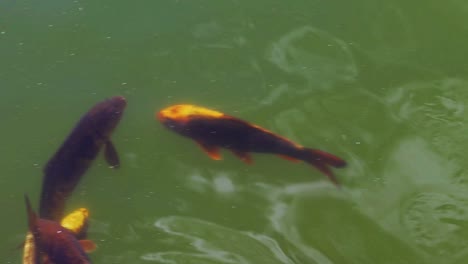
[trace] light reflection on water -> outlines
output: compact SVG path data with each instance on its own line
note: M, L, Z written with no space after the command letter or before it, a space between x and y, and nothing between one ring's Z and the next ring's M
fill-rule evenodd
M353 81L358 74L352 53L349 48L349 44L325 31L309 26L305 26L293 30L287 33L277 41L273 43L267 56L270 61L286 73L297 75L305 79L307 83L301 90L296 90L294 94L310 93L312 86L314 89L328 89L332 88L334 83L345 81Z
M165 252L149 253L142 256L142 259L154 261L161 263L241 263L293 263L285 254L281 249L276 241L264 235L231 229L209 222L189 217L184 217L172 216L159 219L154 226L173 236L175 243L190 245L185 252L173 251Z

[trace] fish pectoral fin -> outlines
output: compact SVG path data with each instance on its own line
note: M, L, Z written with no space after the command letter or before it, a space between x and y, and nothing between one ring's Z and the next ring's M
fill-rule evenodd
M249 153L237 150L231 150L234 155L235 155L239 158L244 162L247 164L251 164L253 163L253 159L251 157Z
M301 161L300 160L289 156L280 154L279 156L278 154L279 157L289 161L297 163Z
M120 167L120 159L115 147L114 146L110 140L107 140L105 144L105 146L104 155L107 162L111 167L116 168Z
M222 157L219 152L219 148L215 146L207 144L203 142L197 141L198 144L207 155L214 160L222 160Z
M81 246L86 253L88 253L92 252L96 250L97 246L94 242L90 240L84 239L85 240L80 240L78 241Z

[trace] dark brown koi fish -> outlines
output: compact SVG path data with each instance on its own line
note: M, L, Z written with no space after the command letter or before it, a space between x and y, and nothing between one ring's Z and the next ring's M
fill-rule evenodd
M346 166L346 162L340 158L323 151L304 147L265 129L242 120L216 111L197 106L180 104L168 107L162 110L156 114L158 119L168 128L186 137L193 138L200 146L212 159L219 160L221 159L218 148L222 147L228 149L246 163L252 163L252 159L248 152L267 153L277 154L284 158L294 161L302 160L312 165L327 176L333 183L338 184L337 180L328 166L339 168Z
M58 222L39 218L33 210L30 203L29 198L25 195L25 201L27 210L29 231L32 235L34 252L32 261L27 261L34 264L46 262L47 263L54 263L81 264L92 263L86 254L84 248L89 246L93 246L93 243L87 240L82 240L78 241L73 233L66 228L61 226Z
M78 239L83 239L86 237L86 233L88 225L89 211L85 208L80 208L70 213L61 220L60 225L65 228L72 232L74 236ZM23 264L32 264L36 263L38 257L46 263L48 259L47 255L42 254L36 255L40 252L36 252L36 244L34 239L34 235L29 231L27 233L23 248ZM83 248L87 254L88 253L95 250L96 246L92 241L86 240L80 240L80 244L84 244Z
M98 103L93 107L82 117L58 150L45 166L43 179L39 213L41 218L60 221L64 215L65 201L71 194L83 175L96 157L100 149L104 146L104 152L107 162L114 167L118 167L120 163L118 155L115 148L110 140L111 134L119 122L126 106L126 101L124 97L116 96Z
M85 208L80 208L70 213L61 220L60 225L65 228L72 232L74 236L78 239L85 239L88 226L89 211ZM34 264L36 260L36 255L37 253L35 249L36 245L33 234L29 231L27 233L23 248L23 264ZM84 247L86 253L93 251L96 247L93 242L87 243L87 247ZM43 255L41 259L47 258L48 257ZM82 243L88 240L81 240Z

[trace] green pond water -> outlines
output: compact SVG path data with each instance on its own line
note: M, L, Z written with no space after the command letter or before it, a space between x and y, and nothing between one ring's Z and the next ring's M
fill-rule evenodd
M89 255L94 263L229 264L299 264L468 263L468 111L468 2L460 0L437 1L433 0L249 1L198 0L194 1L53 0L49 1L1 0L0 5L0 109L1 122L0 187L1 192L0 263L21 263L21 250L14 249L23 241L27 227L23 194L28 193L37 209L43 167L81 116L95 103L113 95L124 95L129 102L124 117L112 137L123 163L119 170L110 169L100 154L69 201L67 209L87 206L91 214L89 237L97 243L98 249ZM348 168L334 170L343 187L339 189L308 164L289 162L272 155L253 154L255 164L247 165L225 150L223 161L213 161L192 142L169 131L154 119L155 111L176 103L191 103L215 109L255 123L304 145L328 151L344 158L349 164Z

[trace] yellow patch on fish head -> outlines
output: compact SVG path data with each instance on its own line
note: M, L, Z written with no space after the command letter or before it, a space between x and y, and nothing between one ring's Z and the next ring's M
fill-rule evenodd
M158 112L157 117L161 121L169 120L180 121L187 121L191 118L196 117L208 117L215 118L222 117L224 114L220 112L202 107L192 105L184 104L179 104L181 105L176 105L168 107Z
M79 208L66 216L62 219L61 223L60 223L62 227L66 228L76 234L80 233L82 230L86 225L89 215L89 211L85 208Z

